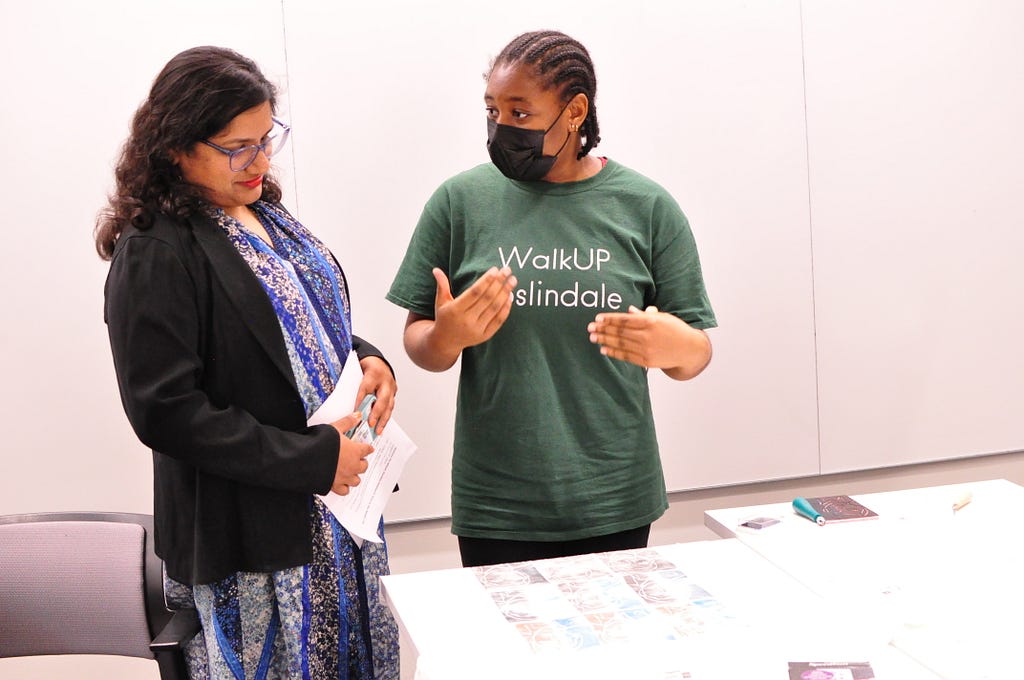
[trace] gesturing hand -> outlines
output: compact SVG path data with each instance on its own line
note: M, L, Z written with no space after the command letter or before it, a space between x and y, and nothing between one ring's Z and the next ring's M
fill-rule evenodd
M508 266L501 269L492 267L466 290L457 297L453 297L449 281L444 272L437 267L432 270L437 286L435 298L435 335L451 348L456 350L456 354L465 348L477 345L491 338L508 318L512 305L512 291L518 283Z
M704 332L693 328L674 315L661 312L652 306L643 311L631 305L627 313L601 313L587 326L591 342L600 345L600 352L606 356L648 368L660 368L676 379L687 379L699 373L710 359L710 342Z
M340 441L339 454L335 477L331 490L340 495L347 495L351 487L356 486L360 483L360 475L366 471L368 467L366 459L374 450L370 444L355 442L345 436L345 432L356 426L361 421L361 414L355 412L330 424L337 429L340 435Z

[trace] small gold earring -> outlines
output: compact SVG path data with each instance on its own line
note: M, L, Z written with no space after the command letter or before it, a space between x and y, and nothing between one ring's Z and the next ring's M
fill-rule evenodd
M570 125L570 132L577 132L579 128L578 124L573 123L571 124Z

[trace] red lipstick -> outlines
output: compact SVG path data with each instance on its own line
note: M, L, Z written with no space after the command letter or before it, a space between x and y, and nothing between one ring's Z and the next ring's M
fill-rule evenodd
M242 184L250 188L255 188L261 185L263 181L263 175L255 177L251 180L242 182Z

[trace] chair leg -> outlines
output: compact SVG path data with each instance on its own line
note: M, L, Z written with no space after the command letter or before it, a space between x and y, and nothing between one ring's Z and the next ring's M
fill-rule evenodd
M156 659L158 663L161 680L189 680L190 676L184 654L182 650L167 650L156 653Z
M159 665L161 680L190 680L189 670L185 657L185 648L196 635L200 634L201 627L197 611L193 609L176 610L171 619L150 645L150 649L154 652Z

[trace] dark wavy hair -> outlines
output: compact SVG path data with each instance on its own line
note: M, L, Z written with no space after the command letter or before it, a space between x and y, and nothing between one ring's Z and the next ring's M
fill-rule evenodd
M107 205L98 215L94 231L96 249L101 258L110 260L117 239L129 225L146 230L160 213L176 218L186 218L205 210L208 205L199 188L185 182L170 153L188 151L197 143L222 131L240 113L267 102L276 110L276 88L265 77L253 61L229 49L204 45L183 51L170 60L155 79L149 94L136 112L115 169L116 186ZM281 186L268 174L264 179L262 198L269 201L280 201Z
M586 48L576 40L561 32L550 30L544 30L524 33L513 39L494 59L489 70L485 75L485 80L497 65L515 66L524 65L531 67L535 76L545 89L557 88L562 101L566 102L579 93L585 94L589 103L589 113L580 128L580 133L584 140L583 147L576 158L581 159L600 142L596 103L597 78L592 60Z

